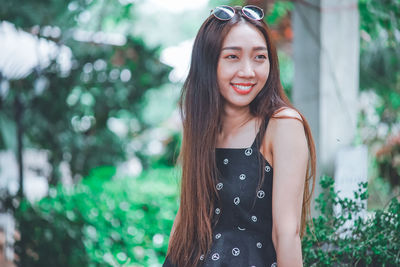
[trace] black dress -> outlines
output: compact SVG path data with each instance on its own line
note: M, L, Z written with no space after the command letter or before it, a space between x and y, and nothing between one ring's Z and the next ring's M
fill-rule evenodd
M215 215L219 219L213 230L213 242L210 250L207 254L200 257L200 267L221 267L226 266L249 267L253 266L260 267L276 267L276 255L272 240L272 187L273 169L260 152L260 147L257 141L260 130L251 147L247 148L216 148L217 167L221 175L215 185L220 197L220 201L215 210ZM260 177L261 166L259 156L265 163L265 168L261 171L265 172L264 181L260 189L256 191ZM173 266L167 259L163 266ZM267 118L266 126L269 120Z

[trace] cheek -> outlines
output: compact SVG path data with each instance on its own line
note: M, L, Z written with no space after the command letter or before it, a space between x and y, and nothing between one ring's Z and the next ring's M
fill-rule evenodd
M257 72L259 77L262 79L268 80L266 79L268 78L270 71L270 65L269 63L265 65L260 68L259 68Z
M217 70L217 74L218 80L224 80L229 79L234 75L235 71L232 65L230 64L223 63L219 63L218 66Z

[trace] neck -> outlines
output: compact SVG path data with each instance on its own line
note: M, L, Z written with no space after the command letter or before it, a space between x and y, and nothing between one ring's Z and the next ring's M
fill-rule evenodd
M248 106L241 108L237 108L225 107L222 116L222 132L226 134L227 133L234 133L241 127L251 120L254 117L250 114L250 110Z

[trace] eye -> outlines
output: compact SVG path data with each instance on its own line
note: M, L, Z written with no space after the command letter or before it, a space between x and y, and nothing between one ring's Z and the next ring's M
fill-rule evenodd
M262 54L263 55L258 55L257 54L256 59L267 59L267 57L266 56Z
M239 58L235 55L228 55L224 58L231 59L236 59Z

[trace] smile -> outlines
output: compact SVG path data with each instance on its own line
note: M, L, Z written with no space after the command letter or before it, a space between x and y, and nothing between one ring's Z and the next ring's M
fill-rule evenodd
M250 83L237 83L233 84L233 82L231 85L234 90L238 93L244 95L244 94L248 94L252 89L255 85L256 84Z

